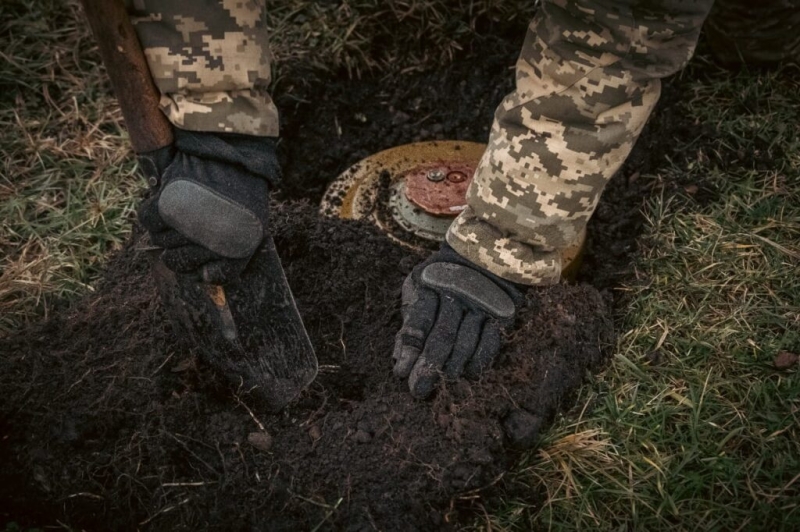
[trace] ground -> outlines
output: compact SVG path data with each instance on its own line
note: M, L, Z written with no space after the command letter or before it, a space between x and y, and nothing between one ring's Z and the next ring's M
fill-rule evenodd
M531 292L517 332L509 340L504 363L485 380L442 388L433 402L413 401L405 383L394 378L387 358L398 327L399 285L418 258L368 226L318 218L315 207L274 205L276 241L323 370L311 388L280 415L268 415L239 390L230 390L178 342L159 303L144 255L135 241L112 261L109 276L82 308L3 342L9 355L0 382L11 398L5 405L3 453L10 459L0 477L0 495L20 516L44 502L69 501L55 512L73 527L126 529L146 521L161 529L219 527L235 529L299 530L322 524L354 530L443 527L469 514L471 496L491 490L518 454L507 446L509 439L549 422L558 407L579 386L585 372L599 365L613 333L604 301L592 287L567 285ZM503 431L516 418L529 423ZM19 478L33 471L33 484Z
M496 371L483 381L442 389L432 402L414 402L391 376L388 353L398 321L398 284L420 256L399 248L368 227L318 218L314 208L327 182L350 164L375 151L417 139L485 140L494 106L512 85L510 72L529 12L478 6L471 12L433 1L417 7L366 1L317 5L289 1L276 19L280 65L275 90L284 121L280 153L287 185L275 198L274 217L278 247L325 372L299 402L281 416L267 416L218 379L176 339L162 313L135 236L127 236L139 191L117 111L71 2L12 3L3 14L2 36L11 37L5 55L2 119L12 125L0 133L4 160L0 210L4 214L0 383L7 394L0 407L0 522L79 528L361 529L464 528L796 529L800 521L800 387L794 355L800 350L800 209L798 69L729 72L715 67L703 49L688 70L667 84L660 104L629 162L609 186L590 228L589 247L578 282L534 291ZM521 406L542 422L534 450L518 451L510 445L515 429L508 417ZM379 22L390 16L414 21L414 33L396 35Z

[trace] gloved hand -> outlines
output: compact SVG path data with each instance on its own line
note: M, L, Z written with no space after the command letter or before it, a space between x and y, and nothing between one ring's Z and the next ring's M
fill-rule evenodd
M152 196L145 201L139 211L139 220L150 234L152 245L164 248L160 258L167 267L177 273L196 276L209 283L224 284L237 278L268 233L268 187L280 179L280 171L275 155L274 139L235 134L201 133L176 129L174 145L139 157L141 167L154 189Z
M462 257L445 243L442 248L423 263L415 267L404 283L402 291L403 326L396 336L393 356L395 376L408 379L412 395L419 398L427 397L433 390L441 373L449 380L455 380L463 374L474 379L492 364L501 347L501 330L513 324L515 313L525 300L521 287L499 277Z

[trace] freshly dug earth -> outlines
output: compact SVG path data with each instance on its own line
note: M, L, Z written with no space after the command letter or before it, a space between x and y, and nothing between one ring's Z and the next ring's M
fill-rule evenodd
M1 414L5 463L0 476L1 505L15 518L30 517L37 525L61 523L93 530L153 529L301 530L323 523L332 528L406 530L435 528L454 523L475 499L458 500L460 495L489 487L515 462L509 441L548 421L581 381L586 371L600 364L613 332L604 301L592 287L563 285L530 291L518 330L509 337L501 363L480 382L460 382L442 387L432 401L417 401L408 394L406 382L393 378L390 358L394 333L399 327L399 286L419 258L362 223L319 218L309 204L283 204L275 207L276 242L322 366L320 376L298 402L279 415L268 415L245 403L174 337L155 291L141 246L134 242L111 262L105 283L70 315L59 317L1 342L0 385L5 392Z

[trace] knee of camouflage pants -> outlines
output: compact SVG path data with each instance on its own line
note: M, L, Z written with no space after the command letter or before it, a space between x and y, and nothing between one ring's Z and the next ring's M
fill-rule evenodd
M531 24L516 67L516 90L505 98L496 111L489 142L467 194L468 208L453 222L446 241L464 257L511 281L529 285L557 283L561 269L560 250L574 244L594 211L605 184L625 161L660 95L660 79L681 69L691 58L703 23L713 0L661 0L647 1L545 0Z

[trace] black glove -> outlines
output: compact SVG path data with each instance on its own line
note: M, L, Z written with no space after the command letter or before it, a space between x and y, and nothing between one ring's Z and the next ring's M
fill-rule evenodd
M268 233L268 200L269 186L279 181L280 171L275 155L275 142L272 138L220 133L199 133L175 129L175 145L140 156L140 165L155 190L138 211L140 221L150 234L152 245L165 248L160 257L166 266L177 273L196 276L209 283L222 284L236 280Z
M501 330L511 325L517 310L525 301L520 287L493 274L462 257L445 243L441 249L424 262L415 267L404 283L402 291L402 305L403 325L396 337L393 356L395 376L408 379L411 392L415 397L424 398L432 392L441 372L448 380L455 380L463 374L470 378L475 378L492 364L501 347Z

